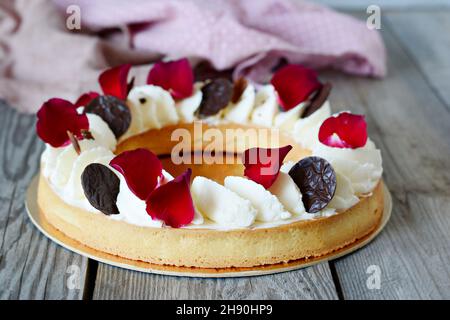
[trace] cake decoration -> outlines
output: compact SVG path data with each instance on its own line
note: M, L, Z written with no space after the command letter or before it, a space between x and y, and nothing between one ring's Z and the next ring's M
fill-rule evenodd
M233 92L231 100L232 103L236 104L239 100L247 87L248 83L246 79L243 77L239 77L234 83L233 88Z
M105 165L97 163L92 163L85 168L81 176L81 181L85 196L91 205L106 215L115 215L120 214L116 204L117 196L119 192L119 188L120 180L114 172Z
M162 168L162 164L155 154L148 150L140 148L133 150L123 152L110 161L110 165L124 176L128 186L135 195L143 201L147 200L151 192L157 187L159 180L163 178Z
M331 91L332 87L333 86L329 83L325 83L313 97L309 104L305 107L305 109L301 115L301 118L306 118L310 116L316 111L322 107L327 100Z
M291 217L291 215L284 207L278 198L264 187L264 186L258 183L244 177L236 176L227 176L224 180L224 186L244 199L248 199L253 207L256 209L255 221L265 222L280 221Z
M84 110L85 113L92 113L97 115L101 117L108 125L113 132L116 138L120 137L126 132L130 125L131 121L131 113L128 107L125 102L113 96L107 95L100 95L89 102L86 106Z
M194 76L193 71L187 58L184 58L176 61L162 62L155 63L153 67L150 71L147 78L147 84L158 86L170 92L171 96L175 99L182 99L191 96L193 92Z
M292 148L291 144L280 148L251 148L246 150L243 155L243 161L245 168L244 175L255 182L259 183L267 189L270 188L276 179L283 161L286 156Z
M67 131L67 134L69 138L70 142L72 145L76 153L79 155L81 154L81 148L79 144L77 139L76 138L72 133L73 132Z
M74 137L81 140L83 137L82 131L89 130L89 122L87 116L84 114L79 114L77 111L77 107L69 101L57 98L53 98L43 104L37 113L37 121L36 128L38 136L45 142L56 148L67 145L71 142L68 132L72 133Z
M313 70L300 65L288 64L279 69L273 76L271 80L271 83L274 87L277 93L279 102L284 111L287 111L295 107L309 99L317 90L321 89L322 85L317 76L316 72Z
M190 180L192 171L188 168L184 173L172 180L158 187L151 193L146 202L147 204L147 211L152 219L158 219L163 221L165 225L177 228L190 224L194 218L195 212L194 206L190 191Z
M75 103L75 106L79 107L83 107L89 104L92 100L100 95L99 93L92 91L85 93L80 96Z
M324 159L319 157L311 156L303 159L298 162L289 170L289 174L300 189L304 206L308 213L316 213L326 207L333 197L336 189L336 175L334 170L330 164Z
M134 82L134 78L129 82L127 82L128 76L131 66L130 64L125 64L112 68L108 69L100 75L98 80L102 90L105 95L113 96L121 100L126 100L128 94L131 89Z
M37 132L47 145L41 159L38 205L48 221L70 237L92 248L131 259L160 264L213 268L228 267L248 267L320 256L341 248L370 233L381 219L383 206L382 163L380 151L368 137L364 117L346 112L332 116L329 97L331 84L319 82L315 72L302 66L288 65L276 73L271 84L255 85L242 78L232 82L224 78L207 79L194 83L189 76L179 77L192 71L187 60L157 63L149 73L149 82L130 89L134 82L127 83L129 66L122 66L105 71L99 78L103 93L87 92L73 104L62 99L48 100L38 114ZM188 146L193 145L197 153L198 127L202 129L200 140L205 139L207 131L224 134L222 148L215 148L216 154L227 154L226 163L178 163L173 159L158 160L158 156L171 153L176 154L173 137L175 130L182 130ZM203 143L200 147L203 155L209 146ZM228 158L237 160L228 164ZM227 137L231 130L232 141Z
M363 115L357 115L347 112L342 112L325 120L322 124L319 131L319 138L320 142L330 147L339 148L351 148L353 149L363 147L366 143L368 138L367 131L367 124Z
M233 84L228 80L224 78L218 78L212 80L204 86L201 89L203 97L199 107L197 110L197 114L200 118L204 118L208 116L212 116L217 114L221 110L225 108L229 103L232 97L233 91Z
M108 125L117 139L124 134L130 126L131 120L131 114L129 109L125 102L129 92L132 88L134 83L134 77L128 84L127 80L131 65L125 64L106 70L100 75L98 80L104 95L100 95L99 93L92 91L82 94L77 100L75 104L78 107L84 107L84 113L89 113L96 114L102 118Z

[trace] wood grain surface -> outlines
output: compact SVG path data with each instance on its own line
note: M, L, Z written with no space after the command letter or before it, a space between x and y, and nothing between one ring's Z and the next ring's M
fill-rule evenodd
M64 249L49 240L36 229L29 220L26 214L24 201L26 189L32 177L38 172L40 155L43 149L43 145L37 137L34 130L35 120L34 116L19 114L5 104L0 103L0 222L0 299L79 299L83 296L87 263L87 259Z
M356 253L332 263L335 267L344 299L415 299L450 298L450 279L448 269L444 268L450 262L450 236L448 229L450 222L450 139L446 138L450 132L450 111L436 94L435 89L412 58L408 48L402 44L403 34L396 26L394 20L389 19L390 23L382 32L388 51L388 76L381 81L354 78L348 81L341 75L330 75L330 79L335 85L332 104L335 110L349 109L359 111L366 115L369 127L369 135L381 149L383 157L384 178L393 196L393 211L391 220L382 234L373 243ZM370 275L367 271L370 266L377 266L381 272L381 289L368 289L367 282Z
M322 264L306 269L278 274L258 277L215 279L209 279L174 277L147 274L135 272L100 264L93 299L235 299L239 300L250 299L338 299L328 264Z

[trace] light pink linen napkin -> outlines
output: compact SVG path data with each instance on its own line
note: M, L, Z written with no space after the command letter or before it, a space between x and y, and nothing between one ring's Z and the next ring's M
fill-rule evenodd
M102 1L88 0L53 0L58 10L48 0L1 0L0 9L0 96L21 111L35 112L46 99L56 96L74 101L80 93L89 90L99 90L96 81L99 71L109 66L127 62L141 65L133 71L142 84L150 62L164 55L169 58L190 57L192 61L209 60L216 69L235 68L234 75L245 75L256 81L267 81L272 68L284 57L291 63L301 63L316 68L329 67L353 74L381 77L385 74L385 51L383 43L378 33L367 28L365 23L322 6L305 2L291 2L283 0L116 0ZM81 10L82 31L73 32L66 28L66 10L69 5L78 5Z

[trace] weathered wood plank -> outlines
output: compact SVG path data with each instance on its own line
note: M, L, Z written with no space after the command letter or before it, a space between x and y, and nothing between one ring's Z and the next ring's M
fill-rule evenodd
M257 277L217 279L209 279L176 277L146 274L113 267L100 263L94 293L94 299L189 299L193 300L200 299L236 299L240 300L249 299L337 299L336 290L330 272L329 267L327 263L304 269L280 274Z
M433 13L420 12L408 13L390 13L385 15L385 22L402 46L406 48L410 56L421 71L433 89L444 102L444 103L450 111L450 60L449 56L450 48L450 36L448 32L450 29L450 11L441 11Z
M448 266L450 259L450 237L448 233L450 225L450 197L429 195L412 192L402 193L393 192L395 210L392 219L381 236L365 249L349 257L336 261L336 267L345 299L450 299L450 273ZM374 274L374 270L368 269L371 265L380 269L380 289L367 287L367 283Z
M32 177L37 173L39 166L39 161L43 146L36 136L34 129L34 116L20 115L0 101L0 151L0 159L0 299L82 299L87 260L60 247L46 238L32 225L27 216L24 203L26 189ZM68 281L72 280L71 275L78 277L80 285L78 289L69 289ZM67 268L74 265L73 269Z
M331 99L335 110L341 110L346 108L366 114L370 136L382 150L385 181L393 193L393 208L392 218L385 231L370 245L354 254L333 262L338 276L344 299L375 299L386 298L403 299L426 298L450 298L450 278L446 269L450 262L450 234L448 233L450 201L450 141L446 138L450 133L450 111L441 102L414 63L384 25L383 35L388 49L389 65L389 75L383 80L351 78L336 74L329 74L328 78L336 85ZM379 266L381 273L381 289L369 290L366 284L369 276L366 272L370 265Z

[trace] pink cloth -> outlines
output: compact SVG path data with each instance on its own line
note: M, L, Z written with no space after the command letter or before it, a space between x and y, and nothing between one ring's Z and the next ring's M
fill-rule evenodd
M56 95L73 101L85 90L99 90L96 81L99 71L109 66L127 62L142 65L132 71L142 83L148 69L148 64L163 55L170 58L189 57L194 61L208 60L218 69L235 68L234 75L245 75L256 81L266 81L272 68L284 57L291 63L301 63L315 68L330 67L354 74L380 77L385 74L385 51L383 43L378 33L367 28L364 22L334 11L322 6L305 2L278 0L111 0L107 1L91 0L54 0L60 14L48 0L2 0L0 6L0 96L22 111L35 112L45 100ZM70 32L65 28L66 8L70 5L78 5L81 10L82 31Z

